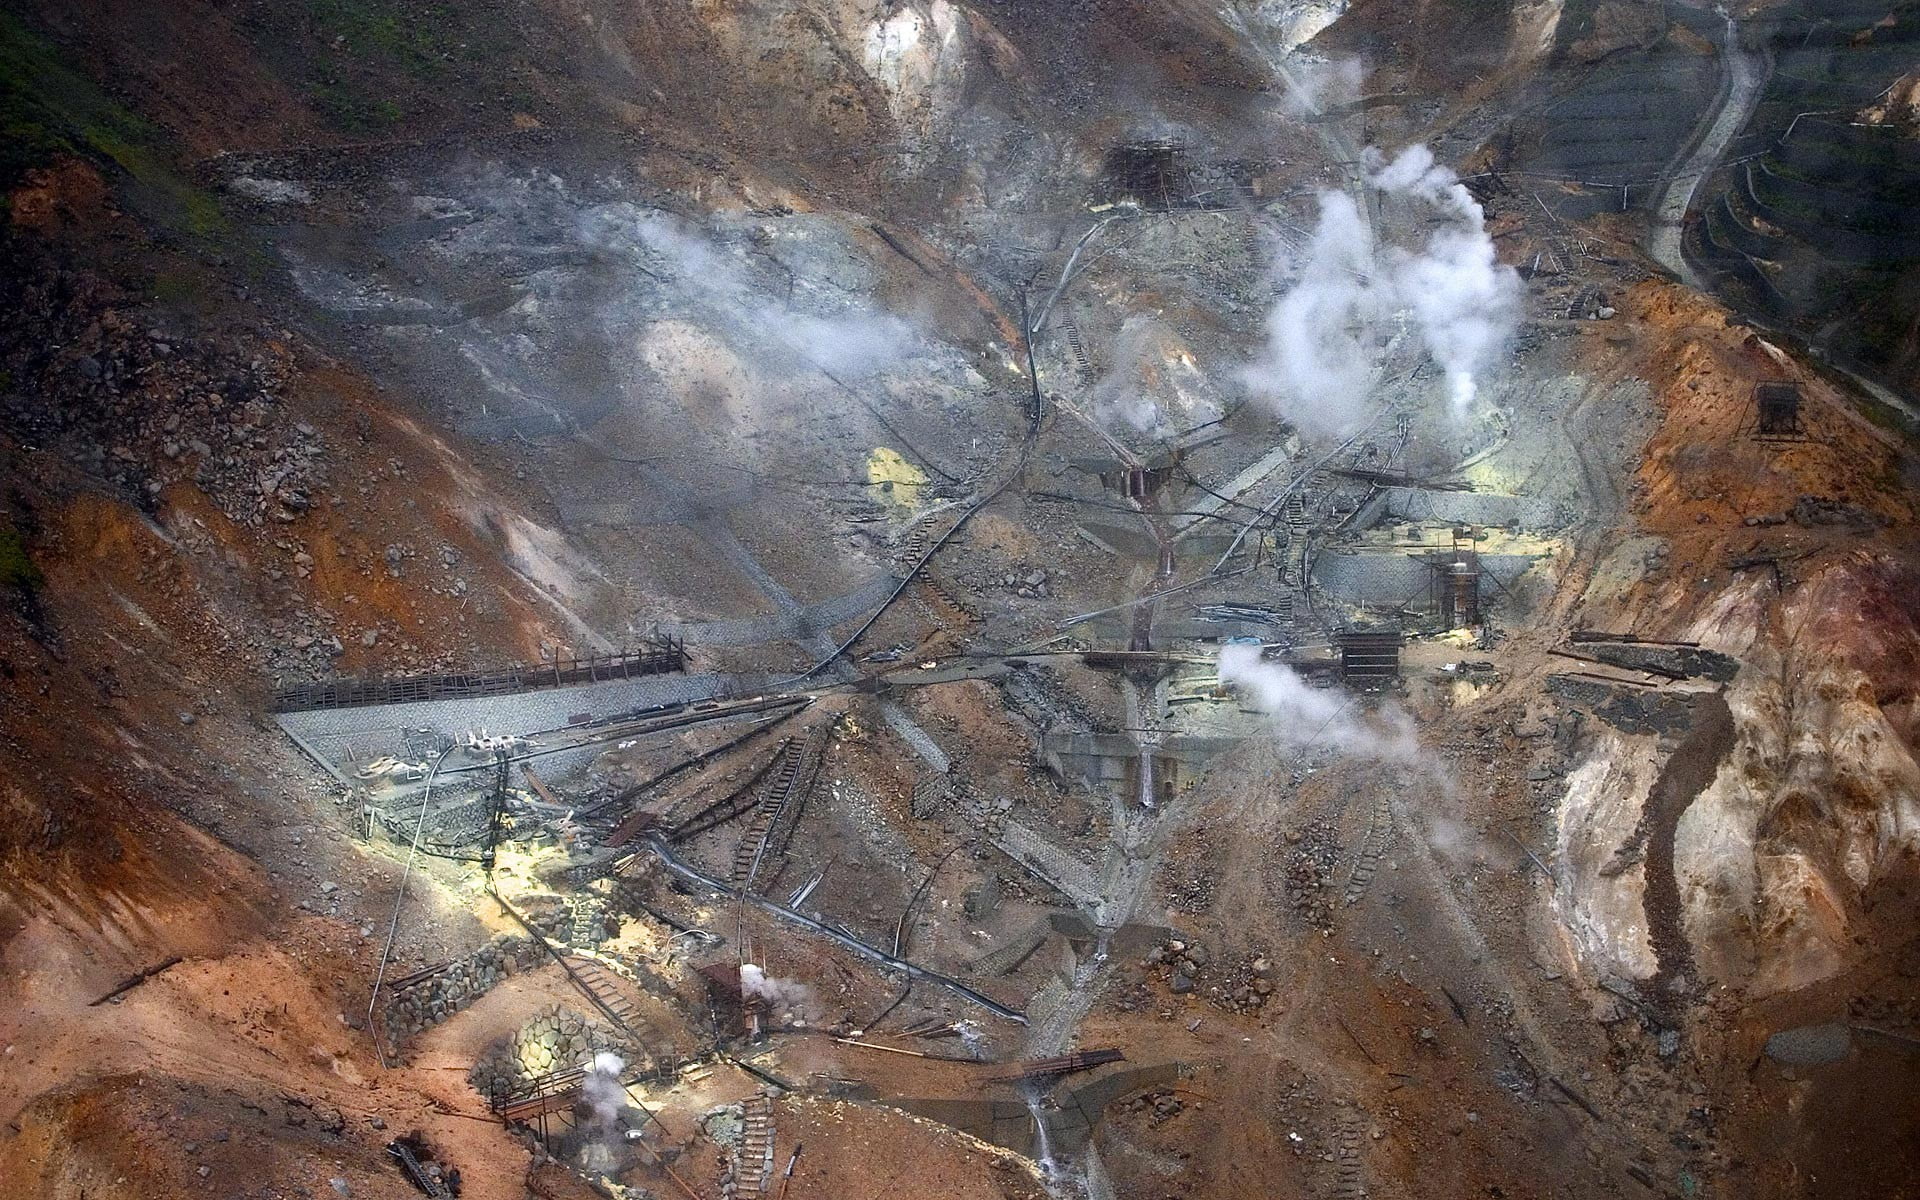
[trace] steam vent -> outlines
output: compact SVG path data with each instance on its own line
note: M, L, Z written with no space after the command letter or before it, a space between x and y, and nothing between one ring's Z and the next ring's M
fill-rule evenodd
M16 1200L1920 1200L1920 0L783 0L559 4L554 0L14 0L0 22L0 1199Z

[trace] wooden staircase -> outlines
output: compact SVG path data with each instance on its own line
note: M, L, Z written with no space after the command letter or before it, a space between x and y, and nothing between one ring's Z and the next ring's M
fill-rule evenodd
M1062 327L1065 339L1075 361L1083 381L1091 381L1096 374L1085 350L1080 332L1075 324L1066 321Z
M970 626L978 621L978 616L971 606L958 596L951 587L928 571L922 571L917 579L923 590L922 603L924 608L937 623L951 628Z
M776 815L793 790L801 772L803 752L798 746L790 745L784 749L780 763L776 766L751 815L747 827L735 847L730 880L738 887L746 887L751 883L761 858Z
M601 926L601 907L586 894L575 896L571 904L568 944L576 948L586 948L598 943Z
M1394 837L1395 829L1390 802L1384 792L1378 792L1375 797L1369 816L1369 822L1351 871L1344 896L1344 903L1350 906L1359 902L1364 895Z
M911 567L925 554L930 538L930 523L924 519L914 524L899 549L898 558L903 565Z
M632 1063L649 1056L641 1032L646 1023L630 984L605 964L594 958L581 955L568 955L565 959L576 985L589 994L605 1014L612 1017L631 1050L629 1057Z
M677 843L725 824L749 812L760 803L760 784L772 773L778 770L794 747L794 738L783 738L778 742L772 755L738 787L675 823L668 832L669 839Z
M789 742L783 749L781 761L774 766L752 812L746 829L735 848L730 881L737 887L749 892L758 878L769 847L781 853L785 838L775 838L777 828L796 802L802 803L815 784L833 724L829 721L815 729L803 743ZM785 833L790 836L793 822L788 820Z

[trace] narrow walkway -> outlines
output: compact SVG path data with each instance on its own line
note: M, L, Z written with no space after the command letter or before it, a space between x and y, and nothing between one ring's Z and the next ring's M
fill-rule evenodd
M1651 256L1689 286L1704 291L1704 284L1684 257L1683 238L1686 215L1695 207L1699 193L1734 139L1752 115L1767 75L1766 57L1743 47L1737 22L1729 16L1719 47L1726 81L1713 109L1702 117L1697 146L1672 178L1655 206L1646 248Z

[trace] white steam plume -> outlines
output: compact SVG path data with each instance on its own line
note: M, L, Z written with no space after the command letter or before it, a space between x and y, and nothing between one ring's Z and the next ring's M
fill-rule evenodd
M990 1048L977 1022L966 1020L955 1022L958 1037L963 1047L972 1058L985 1059Z
M1156 437L1169 436L1179 427L1218 419L1220 412L1207 381L1177 333L1152 315L1136 314L1125 319L1110 348L1111 368L1091 388L1094 416L1105 427L1116 432L1137 431Z
M905 323L893 317L869 313L853 313L830 317L821 317L774 308L771 330L781 341L796 348L811 362L841 376L863 375L898 360L911 333Z
M1475 378L1515 329L1520 310L1521 286L1517 271L1498 262L1494 246L1486 231L1484 211L1451 169L1436 163L1428 147L1413 144L1391 162L1376 154L1370 155L1372 184L1385 192L1422 199L1453 218L1454 225L1434 231L1422 253L1395 252L1393 276L1395 292L1414 313L1430 356L1446 371L1454 415L1464 417L1476 394Z
M1263 353L1241 371L1242 380L1261 397L1275 403L1281 413L1311 436L1349 433L1364 413L1373 347L1370 327L1384 304L1369 226L1352 198L1341 191L1324 191L1319 196L1320 218L1294 283L1279 298L1267 317L1268 340Z
M1353 104L1360 99L1364 83L1364 67L1356 59L1317 60L1302 58L1290 62L1283 78L1286 88L1282 98L1283 109L1290 115L1298 117L1317 117L1325 115L1328 110Z
M1148 356L1153 352L1157 326L1150 316L1134 315L1124 322L1110 349L1111 368L1092 388L1094 414L1103 425L1119 425L1158 436L1171 427L1143 378Z
M1351 711L1351 697L1339 692L1313 688L1287 665L1263 660L1259 646L1228 644L1221 648L1217 669L1221 683L1232 686L1270 718L1281 744L1304 751L1311 746L1326 746L1347 755L1390 761L1410 761L1417 753L1418 745L1410 718L1398 708L1388 708L1368 718Z
M629 1099L619 1077L625 1066L624 1060L616 1054L603 1051L596 1054L582 1082L582 1095L592 1110L596 1127L609 1131L615 1128L620 1115L629 1105Z
M592 1115L583 1129L589 1139L581 1146L579 1166L591 1172L604 1173L616 1170L620 1143L620 1118L632 1104L620 1077L626 1064L618 1054L603 1051L596 1053L582 1080L581 1094ZM629 1131L627 1137L638 1137L637 1132Z
M808 986L798 981L768 976L762 967L748 963L740 966L740 977L743 996L763 1000L775 1014L788 1013L802 1023L813 1018L816 1007L814 994Z
M644 263L655 278L665 274L677 289L725 320L723 326L753 346L785 347L788 358L795 354L842 377L868 374L900 360L912 347L916 336L906 322L858 303L840 304L831 312L809 312L774 296L766 286L753 278L747 259L678 217L622 203L599 206L583 216L580 223L580 240Z
M1383 194L1415 200L1435 210L1445 221L1418 249L1379 245L1358 203L1347 193L1329 190L1319 195L1320 214L1311 242L1267 318L1267 346L1240 372L1243 383L1309 434L1338 435L1354 430L1367 411L1378 321L1393 312L1410 311L1429 356L1446 372L1453 414L1465 416L1476 394L1475 380L1516 327L1522 290L1516 271L1498 263L1482 209L1451 170L1435 162L1429 149L1415 144L1392 160L1369 148L1367 185Z

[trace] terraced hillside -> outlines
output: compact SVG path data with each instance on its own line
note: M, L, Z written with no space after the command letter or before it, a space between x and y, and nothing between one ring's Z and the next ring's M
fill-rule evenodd
M1688 153L1704 110L1710 108L1720 84L1721 57L1717 44L1723 22L1713 13L1675 6L1660 20L1647 13L1636 22L1588 20L1584 26L1565 22L1537 86L1545 96L1515 117L1507 161L1562 217L1580 219L1602 213L1647 210L1657 199L1673 164Z
M1687 248L1714 276L1715 285L1734 303L1792 325L1817 347L1886 379L1911 385L1920 375L1920 148L1911 108L1902 106L1902 84L1920 62L1920 5L1795 0L1747 34L1772 63L1756 112L1703 196Z

